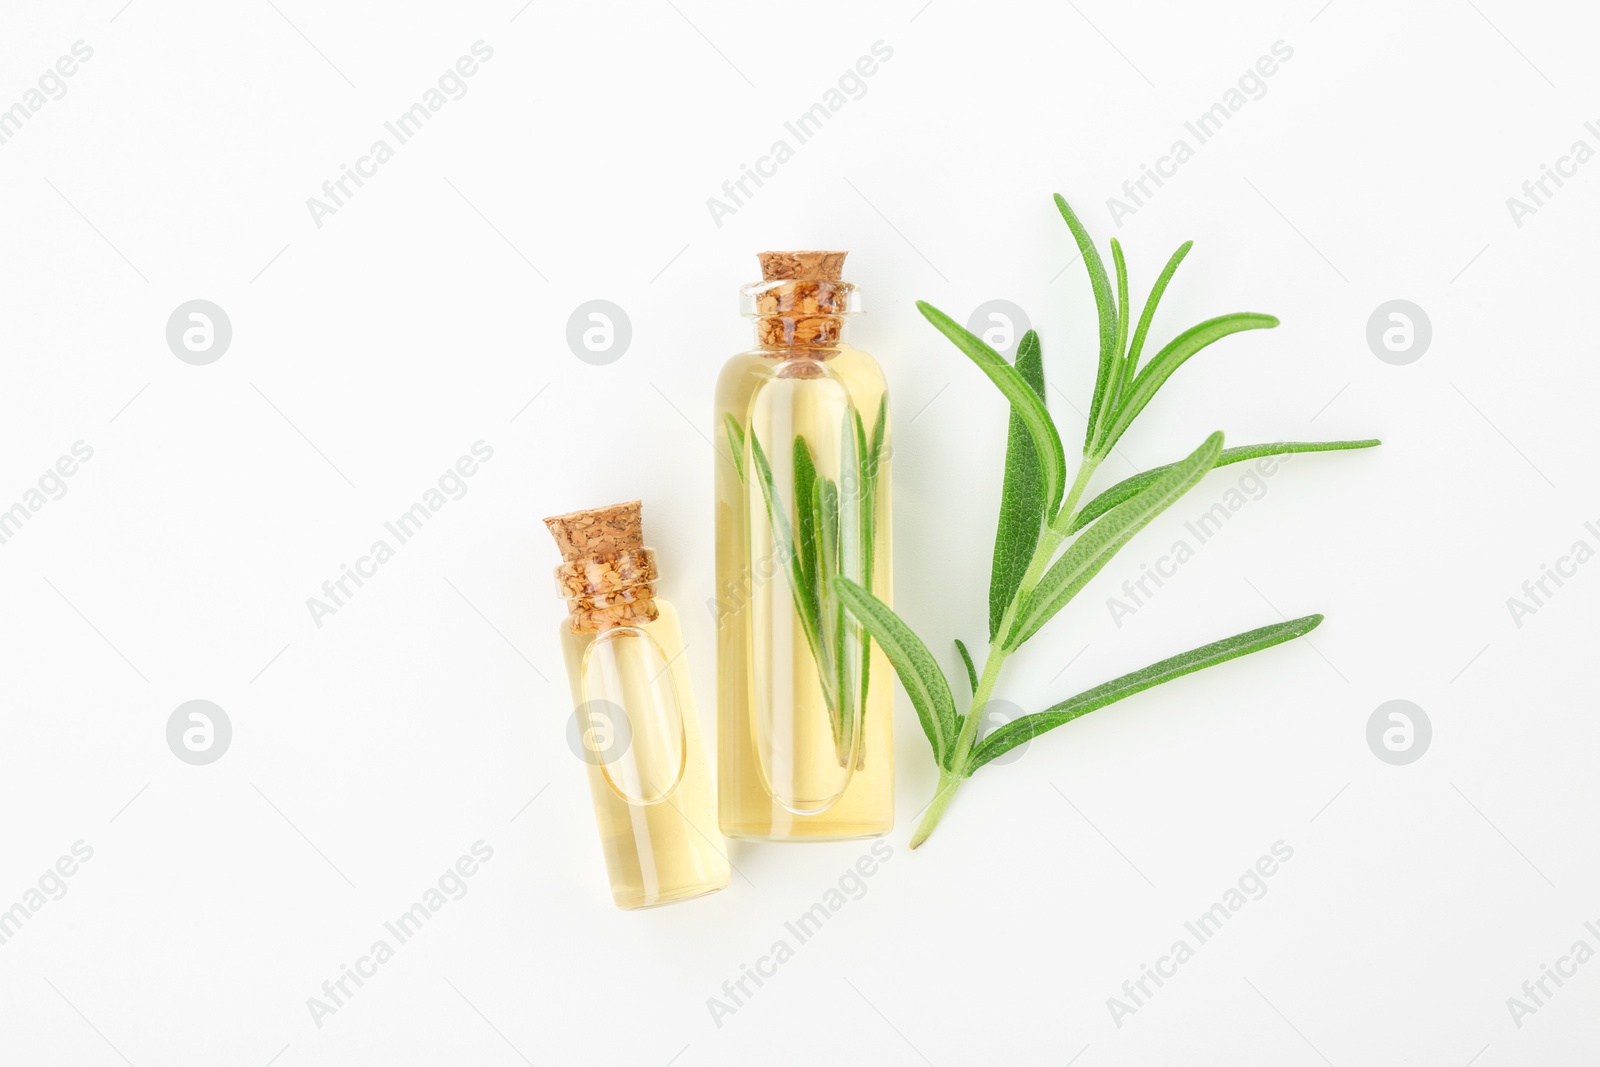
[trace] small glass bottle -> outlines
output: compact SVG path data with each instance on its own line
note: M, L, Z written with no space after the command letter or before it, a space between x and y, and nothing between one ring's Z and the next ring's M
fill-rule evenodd
M544 519L565 560L556 572L559 590L570 611L559 630L575 709L568 740L587 765L591 792L614 901L621 909L639 909L689 899L726 887L731 870L714 821L712 789L685 663L683 638L676 610L655 594L655 553L643 545L640 501Z
M720 826L728 837L776 840L828 840L885 834L893 825L892 678L887 660L833 594L832 577L843 576L891 601L889 425L885 379L874 359L842 341L845 317L859 310L856 287L840 278L845 252L761 253L763 281L743 287L745 314L756 321L756 346L726 363L716 389L718 452L716 508Z

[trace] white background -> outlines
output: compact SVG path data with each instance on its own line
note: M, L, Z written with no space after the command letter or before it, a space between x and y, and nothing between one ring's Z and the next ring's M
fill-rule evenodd
M0 34L0 108L12 105L79 39L94 55L0 151L5 224L0 269L0 508L16 503L77 440L95 455L1 550L0 907L10 907L79 839L94 855L0 952L0 1059L9 1064L666 1063L1572 1064L1593 1050L1600 963L1590 963L1518 1027L1505 1002L1599 921L1592 630L1600 567L1584 567L1518 627L1505 601L1592 532L1595 341L1576 310L1593 301L1598 166L1584 167L1518 227L1505 200L1592 132L1594 20L1571 5L1482 1L1111 5L909 0L844 8L711 2L366 4L98 0L8 7ZM734 884L711 899L635 915L610 905L581 768L569 751L546 514L638 496L687 632L703 723L714 734L709 409L719 363L749 342L735 299L762 248L844 248L870 307L852 337L884 363L893 391L897 607L954 673L953 636L980 642L1007 408L979 374L913 310L920 297L963 319L985 299L1015 300L1041 329L1054 411L1069 445L1080 438L1096 343L1090 291L1051 192L1127 247L1137 299L1181 240L1197 241L1156 319L1156 340L1225 310L1274 312L1281 328L1227 339L1178 372L1096 484L1181 456L1218 427L1230 441L1382 436L1383 449L1293 460L1122 627L1104 604L1240 477L1220 471L1155 524L1010 666L1001 693L1031 710L1171 653L1288 615L1327 613L1314 637L1186 679L1070 725L968 783L924 850L904 846L934 776L914 715L898 697L899 813L891 860L720 1028L706 1007L867 851L868 843L734 848ZM479 439L495 450L467 487L320 629L305 605ZM319 1028L307 1002L480 839L495 855L432 922ZM480 39L495 51L466 87L319 229L305 204ZM1116 1025L1106 1004L1280 839L1294 858L1139 1011ZM705 205L880 40L894 52L853 100L720 227ZM1281 40L1294 54L1154 198L1116 226L1105 204ZM200 297L227 310L234 340L211 366L180 363L163 336L172 309ZM232 747L209 767L180 763L164 740L174 707L215 700L232 719ZM1409 767L1381 763L1364 738L1374 708L1401 697L1426 709L1433 745ZM564 340L572 309L600 297L627 310L633 342L611 365L581 363ZM1434 340L1412 365L1382 363L1365 342L1373 309L1399 297L1426 309Z

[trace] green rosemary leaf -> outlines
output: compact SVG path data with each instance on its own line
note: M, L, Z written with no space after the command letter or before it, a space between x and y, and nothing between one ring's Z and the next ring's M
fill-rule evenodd
M1187 241L1175 251L1157 279L1145 304L1126 357L1127 372L1130 377L1138 367L1138 361L1158 304L1176 270L1193 246L1193 241Z
M974 662L966 646L960 639L956 638L954 642L964 664L969 684L969 693L975 695L978 684L978 677Z
M1184 675L1262 650L1309 633L1323 621L1323 615L1316 614L1239 634L1166 659L1093 688L1040 712L1023 716L998 728L977 745L969 759L965 773L969 774L995 758L1045 732L1083 715Z
M887 426L887 391L881 395L874 428L869 437L859 411L854 412L859 450L859 472L858 483L862 556L860 584L869 589L873 587L876 544L877 491L883 441ZM870 638L863 629L860 633L860 680L857 698L864 710L870 684L871 650Z
M739 478L742 483L745 479L744 464L744 429L730 412L724 416L732 458Z
M774 549L786 559L792 560L795 554L793 533L775 486L772 471L764 450L758 438L751 434L749 440L753 463L774 537L778 543Z
M856 413L852 408L840 426L839 482L827 481L831 518L836 527L836 561L820 591L831 617L834 629L833 664L837 677L839 736L839 753L842 764L849 756L854 745L858 706L857 702L859 627L832 591L831 576L841 575L858 582L864 582L862 570L863 560L860 472L861 444L865 432Z
M939 765L947 768L958 729L956 708L947 680L925 645L888 606L861 586L844 578L834 578L833 585L835 594L870 633L884 651L912 702Z
M774 540L773 553L784 561L792 599L809 647L820 669L824 661L826 648L817 596L816 585L809 580L796 547L795 537L782 501L778 494L770 464L758 438L752 432L748 437L753 465ZM825 699L831 701L830 685L824 670L821 675ZM811 506L808 502L797 505L796 513L803 513Z
M841 462L842 469L853 471L853 490L847 485L846 513L851 531L858 540L855 567L848 575L870 588L872 579L874 538L875 461L870 438L858 410L851 408L850 424L845 430L844 452Z
M814 483L812 516L816 531L816 555L813 588L821 599L822 586L831 576L841 573L841 531L839 527L839 495L836 483L825 477L818 477ZM832 635L831 626L827 632Z
M1014 408L1011 412L998 526L995 540L989 592L989 639L994 640L1005 611L1013 599L1035 549L1045 517L1045 489L1037 452L1020 414ZM1017 372L1042 401L1046 394L1040 344L1036 331L1029 330L1019 343L1015 365Z
M817 538L818 523L813 505L817 476L815 464L809 447L803 436L796 435L793 442L793 467L795 496L799 503L796 509L797 531L796 558L804 587L814 589L817 584L818 565L817 558L818 543Z
M1114 386L1106 403L1107 416L1101 420L1094 444L1086 450L1086 454L1103 455L1109 448L1103 443L1111 421L1111 413L1117 410L1126 396L1138 369L1140 353L1157 304L1174 271L1193 243L1188 242L1171 258L1159 277L1145 306L1131 344L1127 344L1127 330L1131 304L1128 290L1125 266L1119 244L1114 238L1112 244L1118 275L1118 351L1120 355L1115 369Z
M1187 359L1221 338L1245 330L1275 327L1280 321L1273 316L1253 313L1235 313L1214 318L1190 328L1165 346L1134 379L1126 396L1110 419L1105 433L1100 436L1095 453L1103 458L1161 386Z
M1374 447L1382 443L1377 439L1319 442L1277 442L1227 448L1220 453L1213 469L1239 462L1272 455L1334 451ZM1093 499L1080 510L1068 532L1073 533L1083 528L1118 504L1134 495L1174 465L1166 464L1134 475L1111 487Z
M816 582L807 590L819 620L819 641L812 651L829 706L834 715L835 737L842 742L842 728L847 717L847 693L842 681L843 608L827 591L831 577L840 573L841 532L838 522L838 490L835 481L819 476L814 483L813 516L817 531Z
M926 302L918 301L916 306L928 320L951 340L989 377L1011 403L1013 411L1019 414L1027 428L1039 457L1045 486L1046 514L1053 516L1060 503L1065 490L1065 456L1060 437L1044 403L1013 366L983 341Z
M1127 500L1115 507L1079 536L1045 574L1036 587L1026 594L1015 622L1003 645L1008 651L1017 649L1069 602L1135 534L1197 483L1213 466L1222 448L1223 434L1219 431L1209 436L1196 451Z
M1095 388L1088 416L1084 450L1087 455L1096 438L1096 429L1109 414L1111 403L1108 394L1115 363L1118 357L1117 330L1118 311L1115 306L1110 284L1103 262L1091 238L1066 201L1060 194L1055 194L1055 203L1068 225L1077 244L1089 275L1095 299L1099 326L1100 352Z
M869 455L870 441L860 411L851 405L849 416L849 429L854 435L855 455L858 461L863 460Z
M1117 332L1114 350L1115 356L1111 379L1104 402L1104 408L1107 413L1115 410L1130 380L1127 361L1125 356L1128 337L1129 311L1130 306L1127 268L1123 252L1119 242L1113 237L1111 244L1117 287ZM1102 418L1102 425L1110 419Z
M887 393L885 389L880 398L880 402L875 421L871 444L871 454L875 460L874 473L876 475L876 462L881 460L882 451L887 431Z

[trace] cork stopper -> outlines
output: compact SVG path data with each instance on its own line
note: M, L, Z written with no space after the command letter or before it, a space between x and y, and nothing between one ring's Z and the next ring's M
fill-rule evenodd
M745 288L746 295L753 298L752 316L757 320L757 340L762 347L790 358L797 353L824 360L835 354L842 337L843 316L853 312L855 286L841 278L847 251L824 251L768 251L757 254L764 281ZM807 368L797 365L789 373L805 375Z
M764 280L816 280L837 281L841 279L843 264L848 253L844 251L769 251L758 254Z
M641 501L636 500L599 508L576 511L543 519L565 561L635 550L643 547Z
M654 553L643 544L640 500L600 508L577 511L544 519L564 561L555 571L559 594L567 601L572 629L578 632L598 632L618 627L646 625L660 617L653 584L658 576Z

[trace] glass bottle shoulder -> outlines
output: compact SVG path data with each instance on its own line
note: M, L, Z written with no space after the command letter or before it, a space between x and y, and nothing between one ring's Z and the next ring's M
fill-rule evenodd
M886 382L879 363L867 352L849 345L839 345L828 359L818 360L805 356L786 359L769 350L750 350L734 356L724 365L717 383L716 401L719 412L742 412L748 404L750 396L759 385L774 378L787 377L798 363L812 363L821 368L823 374L841 383L859 408L874 409L886 390Z

